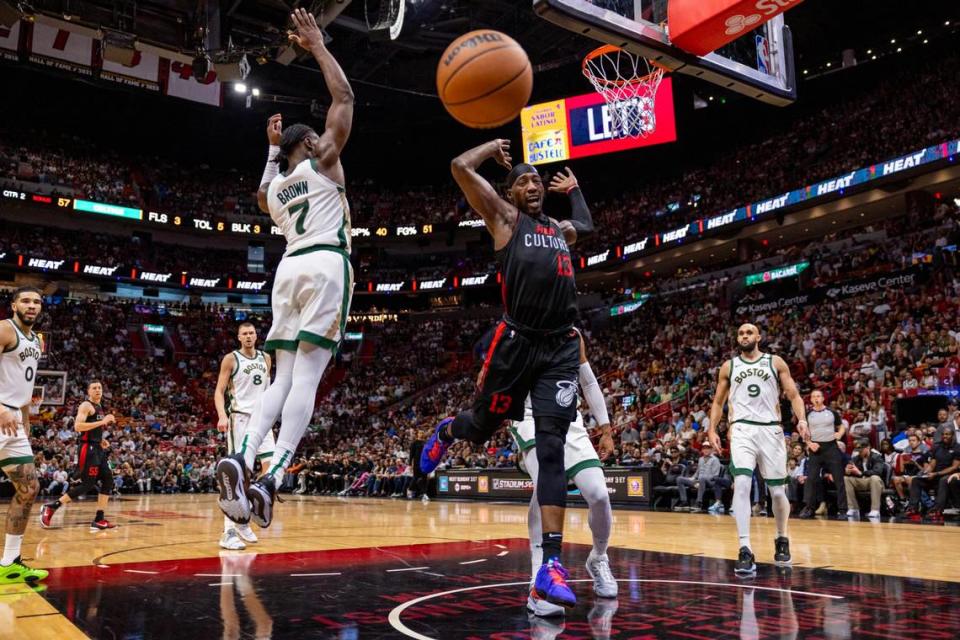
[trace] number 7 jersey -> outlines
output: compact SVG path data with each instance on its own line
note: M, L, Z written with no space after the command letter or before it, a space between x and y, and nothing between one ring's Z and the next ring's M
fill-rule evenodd
M18 410L30 403L34 387L34 381L40 359L42 355L42 347L39 336L31 330L31 336L26 336L12 319L7 319L14 329L18 342L11 348L0 353L0 403L9 408Z
M763 353L757 360L749 362L738 356L731 359L730 374L730 389L728 403L728 421L731 426L737 423L749 425L781 425L780 402L780 388L779 377L774 367L771 354Z
M344 188L319 172L315 160L307 159L291 169L287 175L281 173L272 180L267 191L268 208L273 222L280 228L287 242L285 255L291 255L311 247L322 246L338 247L349 253L351 248L351 229L350 214Z

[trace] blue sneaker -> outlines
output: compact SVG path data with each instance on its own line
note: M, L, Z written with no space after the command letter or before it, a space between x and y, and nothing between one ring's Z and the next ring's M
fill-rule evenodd
M435 430L426 443L422 451L420 459L420 469L423 474L428 474L435 470L443 458L448 448L449 444L442 441L439 437L440 432L450 423L454 420L451 416L442 420L437 426Z
M558 559L552 558L540 568L536 576L534 587L538 595L548 602L572 609L576 604L576 596L566 583L569 573L560 563Z

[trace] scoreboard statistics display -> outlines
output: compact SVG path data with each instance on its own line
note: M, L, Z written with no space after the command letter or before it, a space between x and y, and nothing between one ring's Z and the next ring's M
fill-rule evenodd
M647 137L614 137L609 108L600 94L592 93L539 104L525 108L521 113L522 136L525 162L535 165L562 161L673 142L677 139L675 114L671 78L663 79L658 89L655 102L656 129Z

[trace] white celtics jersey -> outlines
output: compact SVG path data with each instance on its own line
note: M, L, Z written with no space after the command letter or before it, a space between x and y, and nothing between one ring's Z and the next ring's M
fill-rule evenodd
M351 229L350 214L344 188L318 172L315 168L314 161L308 159L293 168L288 175L280 174L271 181L267 194L268 206L272 220L281 230L287 242L286 255L291 255L319 245L338 247L349 252L351 247Z
M17 337L17 344L8 350L4 350L0 356L0 403L10 408L19 409L29 404L33 395L34 381L42 351L40 338L31 331L31 337L27 337L12 320L5 320L12 325Z
M731 360L730 375L730 389L728 403L728 422L732 425L736 423L751 425L781 425L780 402L780 386L778 376L774 368L771 354L763 354L756 360L750 363L738 356Z
M240 350L232 352L236 362L230 382L228 412L235 413L252 414L254 408L262 393L268 388L270 381L270 374L264 353L258 350L253 358L247 358Z

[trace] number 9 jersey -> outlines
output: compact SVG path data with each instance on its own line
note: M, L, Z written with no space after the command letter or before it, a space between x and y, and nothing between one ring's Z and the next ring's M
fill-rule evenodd
M42 351L42 346L39 336L32 331L30 337L26 336L12 320L8 319L9 323L13 326L17 337L17 343L11 349L3 351L0 355L0 403L12 410L18 411L31 402L34 386L34 381Z
M739 424L774 426L781 426L779 377L774 367L771 354L764 353L755 361L749 362L738 356L731 359L728 421L730 425Z

